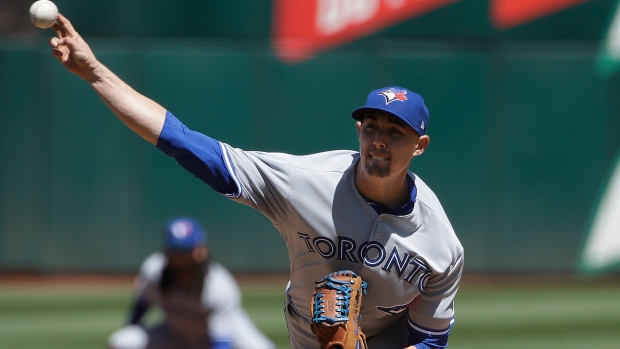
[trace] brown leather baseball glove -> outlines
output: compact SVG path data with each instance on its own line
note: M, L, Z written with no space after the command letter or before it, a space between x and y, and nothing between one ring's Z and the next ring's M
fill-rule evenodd
M352 271L346 270L332 273L315 282L315 289L312 299L312 331L317 336L321 349L367 349L366 338L361 329L359 322L361 318L360 314L362 293L366 293L367 284Z

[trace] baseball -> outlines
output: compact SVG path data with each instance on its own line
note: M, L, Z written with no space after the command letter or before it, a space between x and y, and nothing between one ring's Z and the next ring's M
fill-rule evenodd
M48 0L38 0L32 4L29 10L30 14L31 21L36 27L45 29L46 28L50 28L56 22L58 15L58 9L56 5L52 2Z

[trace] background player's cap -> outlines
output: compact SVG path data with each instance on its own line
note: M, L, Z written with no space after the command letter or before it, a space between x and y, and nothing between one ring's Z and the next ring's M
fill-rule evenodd
M355 109L351 115L355 120L362 121L368 110L382 110L390 113L400 118L421 135L426 134L428 123L429 114L422 97L416 93L401 87L394 86L373 90L368 96L365 106Z
M206 245L207 241L207 237L206 232L202 226L196 220L189 218L177 218L169 221L166 225L164 231L164 248L177 250L182 249L192 249L199 246Z

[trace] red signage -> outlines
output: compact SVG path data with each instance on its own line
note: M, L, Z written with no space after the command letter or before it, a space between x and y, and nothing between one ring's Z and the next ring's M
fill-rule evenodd
M334 47L364 36L393 24L418 16L422 14L459 1L460 0L275 0L273 39L274 50L277 57L286 62L298 62L309 58L321 51ZM590 0L490 0L490 18L496 28L505 29L516 26Z
M561 10L575 5L589 0L493 0L491 7L491 17L495 27L504 29L516 26Z
M457 1L459 0L275 0L274 33L274 48L277 56L285 61L292 62L303 60L309 58L317 52L369 34L380 29Z

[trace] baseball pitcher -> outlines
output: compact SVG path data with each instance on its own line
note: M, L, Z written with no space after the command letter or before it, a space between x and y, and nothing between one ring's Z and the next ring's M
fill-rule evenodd
M421 96L397 85L370 91L364 105L353 112L359 143L359 151L339 150L301 156L286 154L242 150L190 129L165 108L134 90L96 59L89 47L64 16L59 15L59 24L54 26L58 36L51 39L52 52L68 70L83 78L126 125L166 154L176 159L185 169L223 195L259 211L272 222L285 241L290 259L290 276L284 308L292 349L345 348L397 349L410 348L446 348L454 317L454 302L463 268L463 249L438 199L424 181L409 170L411 161L424 152L428 145L428 110Z

